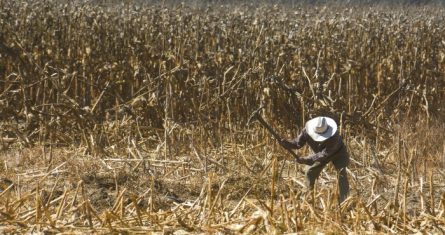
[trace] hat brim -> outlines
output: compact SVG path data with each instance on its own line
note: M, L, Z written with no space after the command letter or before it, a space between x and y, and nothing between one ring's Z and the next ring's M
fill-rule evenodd
M317 142L321 142L326 140L333 136L336 132L337 130L337 126L336 122L332 119L328 117L324 117L326 121L327 126L328 126L327 130L323 133L319 134L314 131L314 128L317 124L317 118L312 119L306 122L306 131L311 138L315 141Z

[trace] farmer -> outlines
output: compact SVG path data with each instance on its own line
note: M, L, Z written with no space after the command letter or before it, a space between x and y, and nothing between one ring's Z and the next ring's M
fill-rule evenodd
M335 121L328 117L316 117L306 122L305 127L297 138L290 140L283 139L278 142L284 147L293 150L302 148L307 143L313 151L314 154L297 159L298 163L309 165L306 174L306 179L307 187L311 190L313 190L315 182L323 169L329 162L332 162L338 173L339 198L338 199L340 204L342 202L348 197L349 187L346 169L349 162L349 156L346 148L337 130L337 125Z

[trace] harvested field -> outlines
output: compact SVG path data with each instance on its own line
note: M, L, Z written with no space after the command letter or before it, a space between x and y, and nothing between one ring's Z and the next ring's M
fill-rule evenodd
M27 1L0 1L0 232L5 233L157 233L161 234L232 233L278 234L295 232L304 234L321 233L426 233L439 234L445 232L445 111L445 8L440 5L364 5L254 4L250 3L211 5L184 3L159 3L88 1ZM351 155L351 163L348 170L352 192L348 199L338 206L336 172L331 166L324 170L313 193L307 192L304 183L304 166L297 164L257 122L248 123L249 115L261 105L265 107L262 116L284 137L293 138L309 119L323 114L335 119ZM297 154L310 154L309 149L305 148Z

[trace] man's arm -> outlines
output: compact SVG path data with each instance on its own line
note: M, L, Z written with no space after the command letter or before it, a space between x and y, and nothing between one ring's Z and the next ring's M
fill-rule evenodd
M288 149L299 149L303 147L306 143L307 137L307 133L305 129L303 129L301 133L294 139L290 140L283 139L279 141L280 145Z
M337 152L342 146L342 141L339 141L341 137L337 134L326 140L325 147L324 149L323 149L319 152L313 154L305 158L312 160L314 162L316 161L321 162L325 160Z

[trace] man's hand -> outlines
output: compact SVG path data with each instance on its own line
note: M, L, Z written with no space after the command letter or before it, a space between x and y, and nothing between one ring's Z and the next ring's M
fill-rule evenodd
M282 140L278 140L278 143L282 146L287 149L292 149L294 148L292 144L287 140L285 139L280 139Z
M314 160L310 159L312 158L302 157L298 157L300 158L296 158L296 162L300 164L311 165L315 164L314 163Z

